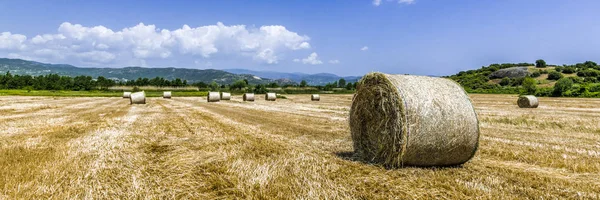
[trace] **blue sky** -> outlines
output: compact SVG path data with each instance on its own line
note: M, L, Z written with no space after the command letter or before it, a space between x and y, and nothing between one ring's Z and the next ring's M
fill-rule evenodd
M600 1L586 0L570 1L560 0L475 0L453 1L415 0L381 0L377 6L374 0L343 0L321 1L294 0L284 1L110 1L24 1L0 1L0 57L20 58L52 63L62 63L91 67L119 67L128 66L206 68L224 69L229 68L311 73L326 72L342 75L360 75L373 71L392 73L428 75L447 75L493 63L514 62L533 62L540 57L552 64L566 64L589 60L600 61Z

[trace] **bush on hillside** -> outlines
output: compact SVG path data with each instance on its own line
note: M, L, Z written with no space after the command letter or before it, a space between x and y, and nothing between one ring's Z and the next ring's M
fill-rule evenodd
M551 80L558 80L562 78L563 78L563 76L560 72L554 71L553 71L548 74L548 78L546 79Z
M562 73L567 74L572 74L576 72L577 71L575 67L565 67L562 71Z
M534 72L529 76L535 78L537 77L540 77L541 75L542 74L538 71L536 71Z
M556 83L553 90L553 96L563 96L565 92L572 88L573 84L573 83L572 79L566 78L560 78Z
M522 84L524 91L525 89L525 94L532 94L532 95L536 93L537 87L537 80L528 77L524 79Z
M510 84L511 80L510 78L506 77L504 77L499 83L499 85L504 86L506 86Z

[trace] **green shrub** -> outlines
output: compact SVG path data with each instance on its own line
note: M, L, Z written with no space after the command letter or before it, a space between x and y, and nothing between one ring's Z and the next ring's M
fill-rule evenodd
M567 91L571 89L573 85L573 83L572 79L566 78L560 78L556 83L553 90L553 96L561 96L565 95Z
M507 77L504 77L499 83L499 85L504 86L506 86L510 84L511 83L511 79Z
M526 94L535 94L537 89L537 81L534 79L529 77L524 79L522 84L523 88L524 89Z
M574 67L565 67L562 71L562 73L567 74L572 74L576 72L576 68Z
M541 76L541 73L538 71L533 72L530 76L531 77L535 78Z
M562 78L563 78L563 76L560 72L554 71L553 71L548 74L548 78L546 79L551 80L558 80Z

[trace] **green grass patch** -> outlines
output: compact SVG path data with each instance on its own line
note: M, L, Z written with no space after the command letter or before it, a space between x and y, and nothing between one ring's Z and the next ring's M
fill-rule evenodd
M0 90L0 96L47 96L70 97L122 97L123 91L61 91L39 90L30 90L32 91L24 90ZM186 97L203 96L207 96L207 92L203 91L172 91L172 97ZM162 97L163 93L162 91L145 91L147 97Z

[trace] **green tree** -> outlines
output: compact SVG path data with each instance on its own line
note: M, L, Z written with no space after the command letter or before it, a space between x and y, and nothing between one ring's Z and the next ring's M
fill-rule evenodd
M232 89L241 90L247 87L247 85L246 81L243 80L239 80L235 82L229 87Z
M526 93L526 94L530 94L534 95L537 90L537 81L535 79L528 77L524 79L522 85Z
M548 65L546 63L543 59L540 59L536 60L535 64L536 68L544 68Z
M254 93L259 94L263 94L267 93L267 91L265 85L259 84L257 85L256 85L254 89Z
M220 87L219 86L215 81L212 81L209 86L209 87L211 90L212 91L218 91L216 90Z
M340 78L338 82L338 87L342 88L346 86L346 80L344 78Z
M546 79L551 80L558 80L562 78L563 78L563 77L562 73L554 71L553 71L548 74L548 78Z
M499 83L499 85L504 86L506 86L510 84L511 82L510 78L506 77L504 77Z
M299 86L302 87L307 87L307 82L304 80L301 81Z
M567 78L562 78L558 80L554 86L553 92L553 96L563 96L563 94L567 91L572 88L573 82L571 79Z

